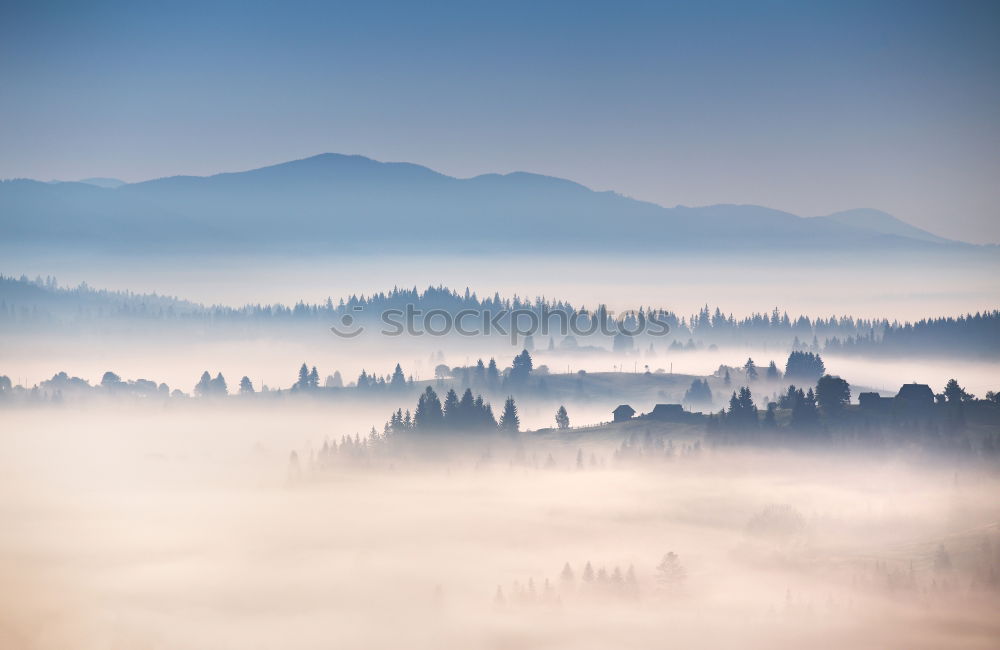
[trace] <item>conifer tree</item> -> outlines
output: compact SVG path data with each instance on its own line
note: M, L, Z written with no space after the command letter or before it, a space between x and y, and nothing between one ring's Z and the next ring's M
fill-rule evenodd
M461 417L459 413L459 405L457 395L453 388L447 391L443 407L443 414L445 426L450 429L458 429L461 425Z
M569 428L570 422L568 414L565 406L561 405L557 411L555 417L556 424L558 429L564 430Z
M811 352L793 351L790 354L786 363L785 372L785 377L789 379L799 379L811 382L818 380L825 372L825 366L819 354Z
M483 414L483 429L495 431L499 427L492 410L491 404L487 403Z
M523 349L521 353L514 358L510 374L510 380L515 384L522 384L527 381L533 369L533 361L527 349Z
M679 558L676 553L671 551L666 554L656 568L656 578L659 585L663 588L669 590L675 590L683 583L686 578L686 571L680 563Z
M487 385L492 389L495 389L499 383L499 371L495 359L491 358L487 367L486 374Z
M730 426L738 428L751 428L757 426L757 408L753 402L751 392L748 387L741 387L738 393L733 392L730 400L725 422Z
M952 378L947 383L944 389L943 393L946 399L947 403L953 406L956 406L963 402L974 400L975 396L969 393L960 385L956 379Z
M204 397L211 395L212 377L206 369L201 376L199 381L194 388L195 396Z
M519 432L519 428L520 424L515 403L512 396L508 396L505 402L504 409L500 418L499 427L502 431L513 434Z
M562 570L560 575L560 579L563 584L570 585L574 583L575 579L574 574L568 562L566 562Z
M792 408L791 425L796 428L803 429L810 429L815 427L819 420L819 416L813 391L810 387L809 392L804 394L801 388L795 392L795 399Z
M299 369L298 379L293 388L301 390L308 388L309 382L309 369L304 362Z
M394 388L404 388L406 385L406 379L401 367L400 363L397 363L394 370L390 384Z
M461 428L475 427L477 423L476 420L477 410L476 401L470 388L466 388L458 404L457 412L458 418L458 426Z
M211 389L213 395L222 396L228 395L228 390L226 382L221 372L211 381Z
M435 391L429 385L425 391L419 398L416 411L414 414L414 427L423 431L438 431L442 428L443 420L443 415L441 403Z
M711 390L708 384L707 380L694 379L691 385L687 390L684 397L683 402L693 407L706 407L711 406L713 398Z

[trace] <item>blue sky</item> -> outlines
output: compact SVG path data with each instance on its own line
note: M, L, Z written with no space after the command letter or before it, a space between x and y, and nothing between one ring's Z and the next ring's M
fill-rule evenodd
M456 176L523 170L560 176L663 204L756 203L811 216L853 207L877 207L942 235L983 242L1000 242L1000 2L527 3L61 3L0 1L0 177L61 178L112 176L131 181L181 173L202 174L249 168L329 151L416 162Z

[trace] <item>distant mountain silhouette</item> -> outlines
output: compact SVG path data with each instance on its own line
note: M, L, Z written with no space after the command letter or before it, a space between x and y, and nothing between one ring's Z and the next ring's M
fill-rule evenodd
M854 211L810 219L759 206L735 205L666 208L608 192L596 192L569 180L521 172L456 179L415 164L378 162L362 156L326 154L253 170L205 177L177 176L109 188L83 182L50 184L27 180L0 181L0 236L9 242L119 245L140 250L168 247L213 246L258 250L300 245L332 250L523 250L601 250L613 253L634 250L779 250L920 248L930 246L970 246L941 239L877 211Z
M58 184L68 182L75 182L100 187L113 189L126 184L125 182L118 179L105 177L93 177L79 180L80 181L72 181L52 180L47 182L50 184Z
M908 224L887 213L873 209L860 208L839 212L822 217L842 224L857 228L924 241L939 243L955 243L950 240L938 236Z
M78 182L99 187L112 188L117 188L127 183L118 179L105 177L94 177L92 178L88 178L82 179Z

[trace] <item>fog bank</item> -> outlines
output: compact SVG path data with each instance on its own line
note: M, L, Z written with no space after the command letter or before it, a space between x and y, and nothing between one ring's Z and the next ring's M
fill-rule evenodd
M489 463L473 448L441 458L408 456L373 465L314 471L309 459L325 440L350 428L327 411L297 407L260 410L225 408L25 410L5 412L0 465L0 561L5 580L0 618L0 646L24 648L357 647L384 648L579 648L688 646L784 648L901 647L993 648L998 637L996 569L1000 558L998 479L970 464L919 465L896 457L705 449L657 466L614 462L614 440L524 438L521 457L512 445L494 442ZM668 552L676 553L684 577L671 581L656 569ZM611 577L616 567L624 574L632 567L636 581L617 584ZM609 580L583 581L586 563ZM579 470L574 461L579 450L596 461ZM295 449L300 471L290 473L288 457ZM551 454L554 466L533 462ZM560 577L568 562L573 581Z

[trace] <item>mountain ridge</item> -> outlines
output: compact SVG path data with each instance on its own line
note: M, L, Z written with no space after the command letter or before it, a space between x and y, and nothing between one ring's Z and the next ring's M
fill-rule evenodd
M82 182L49 184L23 179L0 182L0 233L11 239L41 243L55 241L198 244L208 242L257 247L283 242L309 242L333 246L408 245L502 245L517 242L528 248L557 245L563 248L718 249L752 246L760 249L909 248L975 246L935 236L883 212L864 208L818 217L805 217L762 206L734 204L670 208L607 191L596 191L572 180L527 172L490 173L464 178L452 177L415 163L378 161L364 156L327 153L253 169L202 176L176 175L108 188Z

